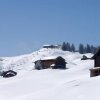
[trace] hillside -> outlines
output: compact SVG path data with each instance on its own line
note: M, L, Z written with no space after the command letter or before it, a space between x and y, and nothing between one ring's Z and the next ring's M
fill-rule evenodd
M58 49L41 49L37 51L32 53L33 54L24 55L16 57L10 57L0 58L3 59L3 60L1 64L3 66L2 69L5 70L12 69L18 72L18 75L14 77L5 79L1 77L0 80L0 100L44 100L88 100L99 100L100 96L98 90L99 92L100 85L99 87L100 79L98 75L98 77L90 78L89 69L93 67L94 65L94 61L90 60L82 61L81 60L82 55L76 52L76 53L66 51L62 51ZM46 70L34 70L34 61L41 59L54 58L58 56L61 56L65 58L68 63L67 65L66 65L68 69L64 70L44 69ZM85 54L89 57L91 57L93 55L91 54Z

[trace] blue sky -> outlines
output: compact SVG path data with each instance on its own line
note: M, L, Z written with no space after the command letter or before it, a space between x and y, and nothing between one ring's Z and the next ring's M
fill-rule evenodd
M44 44L60 44L64 41L74 43L77 45L80 43L87 44L87 43L95 45L99 45L100 43L100 0L0 0L0 56L14 56L22 54L29 53L40 48Z

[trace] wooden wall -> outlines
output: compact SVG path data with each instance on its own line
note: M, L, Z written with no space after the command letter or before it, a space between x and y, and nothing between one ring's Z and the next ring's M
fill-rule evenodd
M48 68L50 68L50 65L55 64L55 60L45 60L43 61L42 62L42 63L45 69Z
M95 66L93 67L100 67L100 56L97 56L95 59Z

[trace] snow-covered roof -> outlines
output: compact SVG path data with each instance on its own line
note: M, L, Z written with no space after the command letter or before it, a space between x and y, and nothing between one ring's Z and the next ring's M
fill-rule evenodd
M92 69L96 70L94 69L100 69L100 67L95 67L89 70L94 70Z
M52 46L50 45L43 45L43 47L46 46Z
M60 45L43 45L43 47L52 47L50 46L58 47L62 45Z
M53 59L55 59L59 56L47 56L49 57L45 57L40 60L42 60Z

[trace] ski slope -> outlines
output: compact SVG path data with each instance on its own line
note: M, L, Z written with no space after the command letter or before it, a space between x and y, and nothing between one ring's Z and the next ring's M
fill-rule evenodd
M76 53L65 51L64 51L57 49L43 49L43 48L31 54L29 54L16 57L6 57L0 58L4 60L1 63L2 67L3 65L2 70L14 69L13 70L17 71L18 75L14 77L10 78L0 78L0 100L100 100L100 96L99 92L100 86L100 76L91 78L90 77L89 69L94 67L94 62L93 60L89 60L81 61L81 57L84 56L80 54L76 52ZM39 70L34 70L34 61L41 59L45 59L56 58L57 56L61 56L65 58L67 63L69 63L65 66L69 69L63 70L56 69L58 70L51 69ZM91 54L87 54L85 55L89 57L94 56Z

